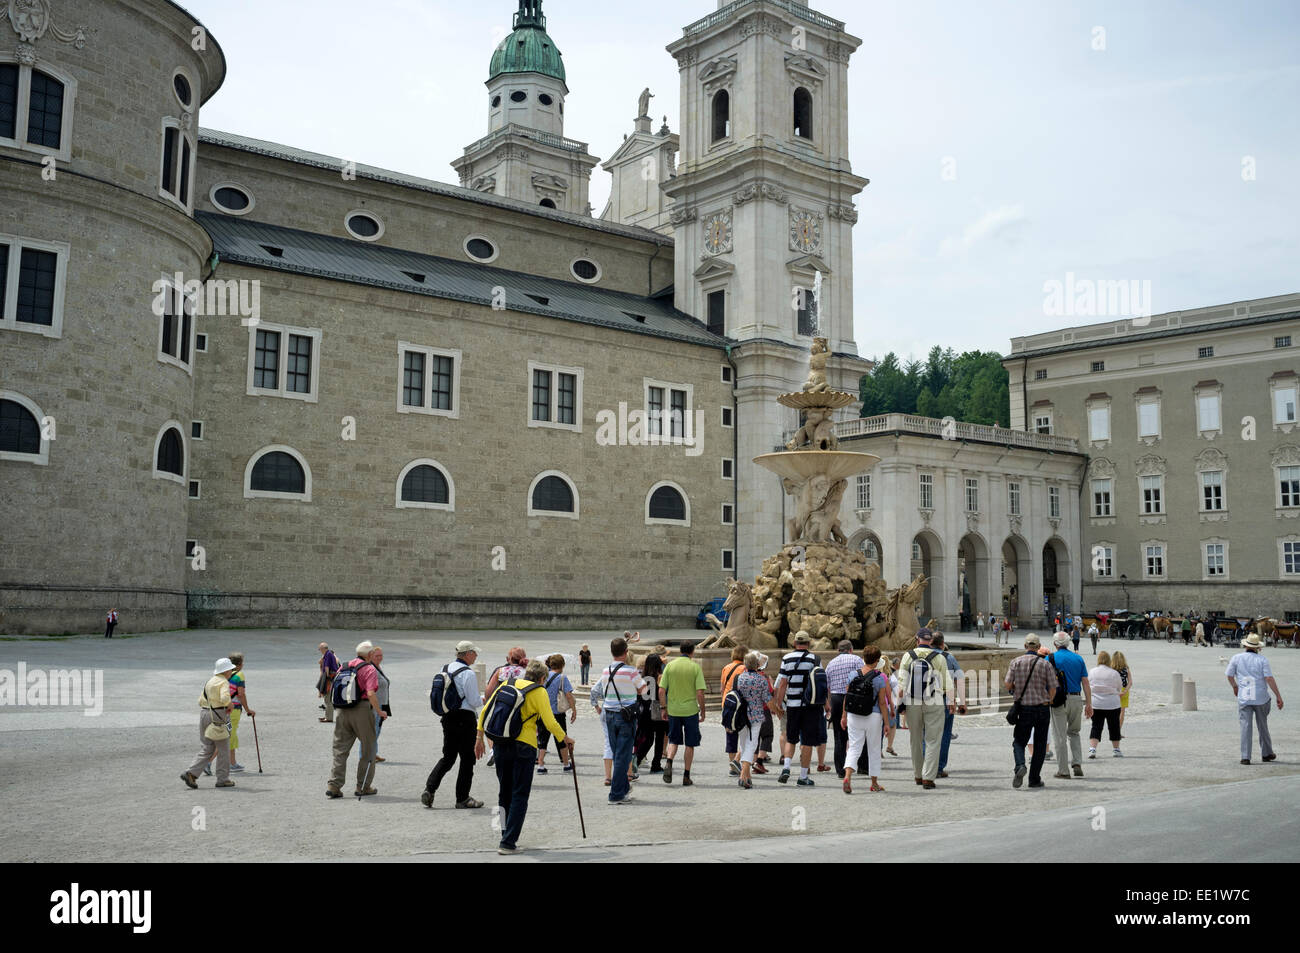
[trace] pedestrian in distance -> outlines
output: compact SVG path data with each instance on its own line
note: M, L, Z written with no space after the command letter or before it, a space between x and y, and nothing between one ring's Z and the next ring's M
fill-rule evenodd
M1097 623L1093 621L1088 628L1088 635L1090 639L1094 656L1097 654L1099 636L1100 634Z
M1206 639L1206 632L1204 624L1202 620L1198 619L1195 628L1195 644L1208 646Z
M680 747L685 747L682 786L692 786L691 772L694 752L701 742L700 726L706 717L705 690L706 686L702 668L692 660L696 643L686 639L679 647L680 655L665 666L658 691L661 705L667 712L669 719L663 778L664 783L671 784L674 760Z
M1233 656L1226 670L1226 676L1237 698L1239 719L1241 764L1249 764L1252 751L1252 725L1258 725L1261 759L1265 762L1273 762L1276 758L1267 724L1271 706L1268 691L1272 690L1276 698L1278 710L1283 709L1283 700L1269 662L1262 654L1263 642L1257 633L1252 633L1239 643L1244 651Z
M767 657L756 651L747 652L743 662L744 670L737 675L734 686L747 708L748 725L744 732L740 732L740 774L737 785L743 789L752 789L752 773L755 768L755 757L759 746L763 722L763 715L768 709L772 696L770 683L762 669L766 664Z
M440 715L443 738L442 756L428 777L420 799L426 808L432 808L436 793L443 779L459 761L459 767L455 784L455 804L457 809L474 809L483 807L483 802L470 796L476 755L475 750L476 732L481 698L477 676L473 668L478 658L478 648L471 641L461 641L455 646L455 660L444 665L439 677L434 677L431 693L431 704L435 713Z
M979 638L983 638L985 633L986 621L983 613L981 612L977 614L976 626Z
M326 792L328 799L342 798L342 786L346 778L348 758L354 745L360 746L355 795L360 797L378 794L372 783L375 767L375 718L386 719L378 701L379 678L377 670L370 658L374 645L367 640L357 644L355 658L339 669L332 683L333 701L336 712L333 742L333 765Z
M332 686L333 680L340 667L337 657L325 642L321 642L318 647L321 657L319 664L320 674L317 684L318 693L323 699L323 703L326 715L317 719L323 723L332 723L334 719L334 709L332 699Z
M1013 748L1014 762L1013 787L1020 788L1026 774L1025 751L1032 734L1033 749L1028 768L1030 789L1040 789L1046 786L1041 778L1041 769L1047 753L1047 738L1050 721L1050 706L1057 687L1057 677L1051 663L1040 654L1041 643L1037 635L1030 633L1024 639L1025 653L1014 659L1009 667L1004 685L1013 698L1013 708L1008 720L1014 716Z
M1051 721L1058 759L1057 778L1070 779L1072 770L1074 777L1083 777L1081 727L1083 718L1092 718L1091 690L1086 664L1081 656L1067 648L1069 637L1064 633L1056 633L1053 640L1054 650L1051 657L1052 663L1064 677L1066 694L1051 710Z
M493 735L499 791L498 801L502 834L498 845L498 854L511 855L518 853L518 842L527 813L537 754L537 725L544 724L551 733L568 747L571 759L574 743L552 714L549 698L542 684L548 671L541 660L531 660L525 668L523 676L501 683L486 702L478 718L474 752L476 760L485 753L485 734Z
M877 793L885 790L877 781L881 771L881 745L883 733L884 718L889 708L889 679L876 669L882 654L877 646L868 646L863 652L863 663L846 688L844 707L841 717L841 727L847 732L849 739L842 789L847 795L852 793L851 781L855 767L861 763L865 746L866 768L864 772L871 778L870 792Z
M589 685L589 679L592 661L592 654L588 644L583 644L579 653L580 671L580 683L584 686Z
M1093 712L1089 743L1089 759L1095 759L1103 724L1107 727L1114 757L1122 757L1121 748L1120 697L1123 685L1119 673L1113 668L1110 653L1103 651L1098 655L1096 666L1088 672Z
M786 784L789 780L795 745L800 747L800 776L796 784L811 787L814 783L810 775L811 757L817 746L825 743L826 723L830 709L829 691L820 699L817 692L825 690L824 671L820 669L817 656L810 651L811 639L806 631L800 630L794 638L794 649L783 657L773 702L774 710L784 713L786 726L782 747L783 765L778 781ZM818 686L818 674L823 678Z
M720 695L724 699L733 686L735 679L745 670L744 659L748 652L747 646L737 646L732 649L731 660L723 669L720 680ZM739 777L741 772L738 743L739 732L725 731L725 751L728 761L730 776Z
M1073 647L1073 651L1077 656L1082 633L1078 619L1071 619L1069 634Z
M116 608L112 607L107 614L106 619L106 625L105 638L112 638L114 630L118 624L119 618Z
M1131 690L1134 684L1133 674L1122 651L1116 651L1112 657L1112 667L1119 673L1121 680L1120 705L1120 713L1119 717L1121 728L1124 723L1127 710L1129 706Z
M634 762L638 772L653 747L653 754L650 769L650 774L663 773L662 762L668 724L668 716L660 704L658 689L664 665L661 656L652 652L645 658L643 676L647 683L650 695L649 705L642 706L642 722L637 733L640 740L634 752Z
M846 639L840 641L837 646L838 655L827 664L826 671L828 690L830 697L830 716L834 745L834 765L837 777L842 780L845 775L845 760L849 745L849 737L843 717L845 693L848 685L862 668L862 660L854 654L852 642ZM863 765L859 764L856 769L863 770Z
M234 782L230 780L229 724L228 716L232 709L229 678L236 670L235 664L227 657L216 660L212 676L208 679L198 700L200 711L199 731L201 748L196 760L189 769L182 773L181 780L191 789L197 788L197 773L202 770L215 755L217 766L217 781L215 786L219 788L234 787Z
M612 758L611 771L612 782L608 800L612 804L628 803L631 799L629 777L632 770L632 756L642 699L648 699L649 685L636 668L627 661L628 641L621 637L615 637L610 644L612 661L602 674L602 701L603 717Z
M546 690L556 720L567 732L571 718L576 720L577 712L572 683L564 674L566 659L561 653L551 655L546 661L548 672L543 685ZM552 737L545 724L538 724L538 755L536 768L537 774L546 774L548 769L544 765L546 749ZM573 768L567 757L567 748L556 738L556 747L564 772L571 772Z
M941 742L937 778L948 778L946 769L949 761L950 745L955 736L955 714L965 715L967 710L966 702L964 673L955 657L946 650L945 637L941 632L933 632L931 645L947 665L949 677L954 689L953 694L945 697L945 708L943 733Z
M933 631L923 627L916 635L917 645L903 654L898 671L899 683L903 693L903 702L907 707L908 723L915 783L927 790L934 789L942 749L945 715L955 712L955 688L947 661L932 644Z
M383 651L380 646L375 646L372 651L370 660L374 665L378 678L377 699L380 711L384 717L380 717L378 712L375 716L375 763L383 763L386 759L379 755L379 738L383 725L387 719L392 717L392 711L390 701L390 681L382 669Z

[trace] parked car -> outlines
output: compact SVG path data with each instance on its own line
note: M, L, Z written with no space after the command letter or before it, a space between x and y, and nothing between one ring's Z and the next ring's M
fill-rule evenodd
M725 626L730 613L722 608L726 601L725 597L718 597L711 600L701 608L696 619L695 626L698 630L711 628L706 620L706 615L711 613Z

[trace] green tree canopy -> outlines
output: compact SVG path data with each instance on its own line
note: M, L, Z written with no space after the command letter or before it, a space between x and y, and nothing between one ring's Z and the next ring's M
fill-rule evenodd
M862 416L872 416L888 413L908 413L937 418L949 416L964 422L1008 426L1010 417L1008 376L1001 364L1001 355L997 352L968 351L957 356L951 348L945 350L936 345L930 351L925 361L909 361L904 364L893 351L878 360L872 373L861 377L860 394L863 403Z

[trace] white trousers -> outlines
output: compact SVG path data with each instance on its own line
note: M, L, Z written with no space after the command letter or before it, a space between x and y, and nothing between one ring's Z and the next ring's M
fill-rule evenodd
M864 742L866 746L868 755L869 777L880 777L883 721L882 715L877 712L866 716L847 713L847 726L849 741L844 763L847 769L855 767L862 753Z
M758 747L762 724L755 726L751 720L746 734L741 735L738 739L742 751L738 759L742 762L748 762L752 764Z

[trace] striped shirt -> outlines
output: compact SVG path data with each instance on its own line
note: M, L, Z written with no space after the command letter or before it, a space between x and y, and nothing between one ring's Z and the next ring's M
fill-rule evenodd
M787 685L784 702L786 709L800 708L803 704L804 683L818 664L818 658L814 653L803 650L796 650L784 656L777 681L778 687L783 680Z
M829 694L845 694L848 684L861 669L863 663L861 658L850 652L837 655L826 667Z
M635 706L638 697L649 698L649 684L632 664L617 661L610 664L602 673L602 699L601 708L606 711Z

